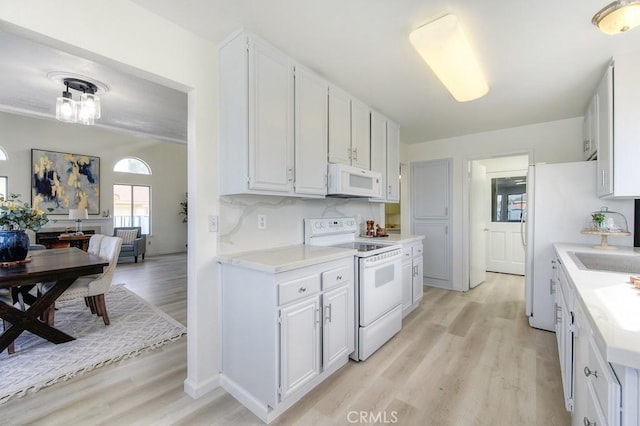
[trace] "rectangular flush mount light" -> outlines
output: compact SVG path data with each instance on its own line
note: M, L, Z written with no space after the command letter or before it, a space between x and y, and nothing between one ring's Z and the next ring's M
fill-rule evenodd
M481 97L488 93L489 89L475 55L470 46L455 16L450 14L424 25L411 32L409 37L412 44L443 84L458 102L467 102Z

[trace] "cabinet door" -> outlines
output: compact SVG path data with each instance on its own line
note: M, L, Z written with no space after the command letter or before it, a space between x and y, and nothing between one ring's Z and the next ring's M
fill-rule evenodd
M351 165L351 113L350 98L348 94L334 86L329 86L329 142L329 162Z
M385 117L375 112L371 112L371 170L380 173L382 178L381 186L383 189L381 199L374 199L377 201L386 201L386 192L383 188L387 188L386 182L387 160L386 156L387 136L387 121Z
M411 259L403 260L401 272L402 272L402 305L403 311L407 311L411 306L413 302L413 281L415 270Z
M390 121L387 121L387 133L386 164L386 200L392 202L399 202L400 200L400 145L400 126Z
M370 110L366 105L352 98L351 103L351 134L352 164L353 166L368 170L371 168L370 155Z
M280 312L280 384L281 388L280 399L283 400L320 374L320 366L319 297L314 297L307 300L282 308Z
M413 262L413 291L412 293L413 303L419 302L423 297L423 259L421 255L418 257L414 257Z
M327 171L328 117L328 85L326 81L307 70L301 67L296 67L295 74L295 188L296 194L326 195L327 191L326 179Z
M597 164L597 196L602 197L612 195L614 190L613 175L613 79L613 72L612 67L609 67L603 79L598 87L597 97L598 101L597 115L593 121L597 121L597 126L591 130L597 129L597 149L598 153Z
M351 283L332 290L324 294L322 298L323 312L323 368L326 370L349 354L354 351L354 321L352 289Z
M259 41L250 39L249 46L249 189L275 191L286 193L292 191L293 185L293 66L288 57Z

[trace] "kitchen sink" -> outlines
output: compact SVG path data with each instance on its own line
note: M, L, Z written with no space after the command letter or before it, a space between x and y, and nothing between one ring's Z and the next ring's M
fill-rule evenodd
M611 255L594 253L578 252L569 252L569 254L576 263L579 268L585 270L593 270L617 272L635 274L640 274L640 256L628 255Z

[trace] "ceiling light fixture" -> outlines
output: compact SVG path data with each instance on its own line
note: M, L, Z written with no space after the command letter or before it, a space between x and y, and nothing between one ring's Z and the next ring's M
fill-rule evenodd
M640 0L618 0L609 4L595 14L592 19L592 23L598 27L603 32L610 35L622 33L640 25Z
M489 88L479 65L476 57L455 16L450 14L418 28L411 33L409 38L414 47L447 89L458 102L467 102L481 97L488 93Z
M56 105L56 118L60 121L73 123L78 122L88 125L93 125L96 119L101 118L101 113L100 98L95 95L98 88L95 84L87 81L75 78L64 78L65 90L62 94L62 96L57 98ZM83 92L80 96L80 102L75 102L69 89Z

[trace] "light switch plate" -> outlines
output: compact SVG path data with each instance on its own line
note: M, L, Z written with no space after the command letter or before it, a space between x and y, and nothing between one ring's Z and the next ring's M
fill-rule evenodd
M266 229L267 227L267 219L266 215L258 215L258 229Z

